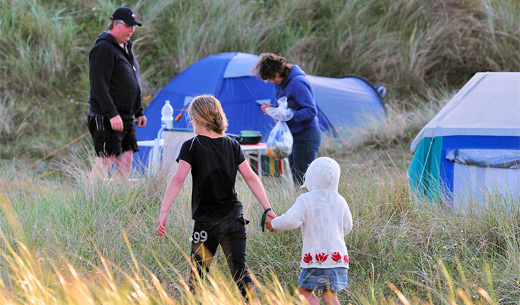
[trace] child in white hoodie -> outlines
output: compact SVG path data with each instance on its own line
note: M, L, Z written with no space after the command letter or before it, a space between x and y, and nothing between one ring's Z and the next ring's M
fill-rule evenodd
M344 238L351 231L353 226L351 213L347 202L338 192L338 187L340 175L340 168L337 162L327 157L322 157L313 161L308 168L304 180L304 186L310 191L298 197L295 203L286 213L275 219L267 218L266 223L267 229L282 230L302 229L303 247L300 260L300 265L302 269L298 283L300 292L308 301L311 305L320 304L313 290L323 290L322 296L326 304L340 304L337 296L337 292L347 287L347 273L349 266L349 258Z

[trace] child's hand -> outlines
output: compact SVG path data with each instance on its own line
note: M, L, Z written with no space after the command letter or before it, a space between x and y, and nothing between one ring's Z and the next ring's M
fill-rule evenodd
M270 215L269 212L266 216L265 226L269 231L273 232L277 231L272 227L271 223L272 219L273 219L277 217L274 213L272 213L273 215ZM274 217L272 216L274 215Z
M167 214L161 214L158 220L156 230L157 234L162 237L163 236L166 234L165 227L166 226Z

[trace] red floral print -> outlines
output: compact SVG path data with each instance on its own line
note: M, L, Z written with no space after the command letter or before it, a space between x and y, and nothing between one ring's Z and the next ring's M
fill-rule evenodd
M325 262L325 261L329 255L324 253L320 253L315 255L316 260L321 263Z
M312 262L313 259L311 254L309 253L308 253L304 255L303 260L305 263L309 263Z
M333 252L331 256L331 259L336 262L339 262L342 258L341 254L338 252Z
M344 254L344 260L348 265L349 261L349 257L347 253L345 256Z

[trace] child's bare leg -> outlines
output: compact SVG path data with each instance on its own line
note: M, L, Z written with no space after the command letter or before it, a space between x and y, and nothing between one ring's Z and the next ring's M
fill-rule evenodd
M298 292L303 295L309 303L311 305L320 305L320 303L319 301L312 290L309 290L305 288L301 287L299 287Z
M337 293L338 292L325 289L322 293L322 296L324 300L326 305L340 305L337 295Z

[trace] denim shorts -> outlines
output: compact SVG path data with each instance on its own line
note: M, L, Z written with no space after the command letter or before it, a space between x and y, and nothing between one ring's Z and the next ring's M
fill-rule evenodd
M301 287L310 290L321 290L325 289L333 291L339 291L347 287L347 280L348 268L303 268L301 272L298 284Z

